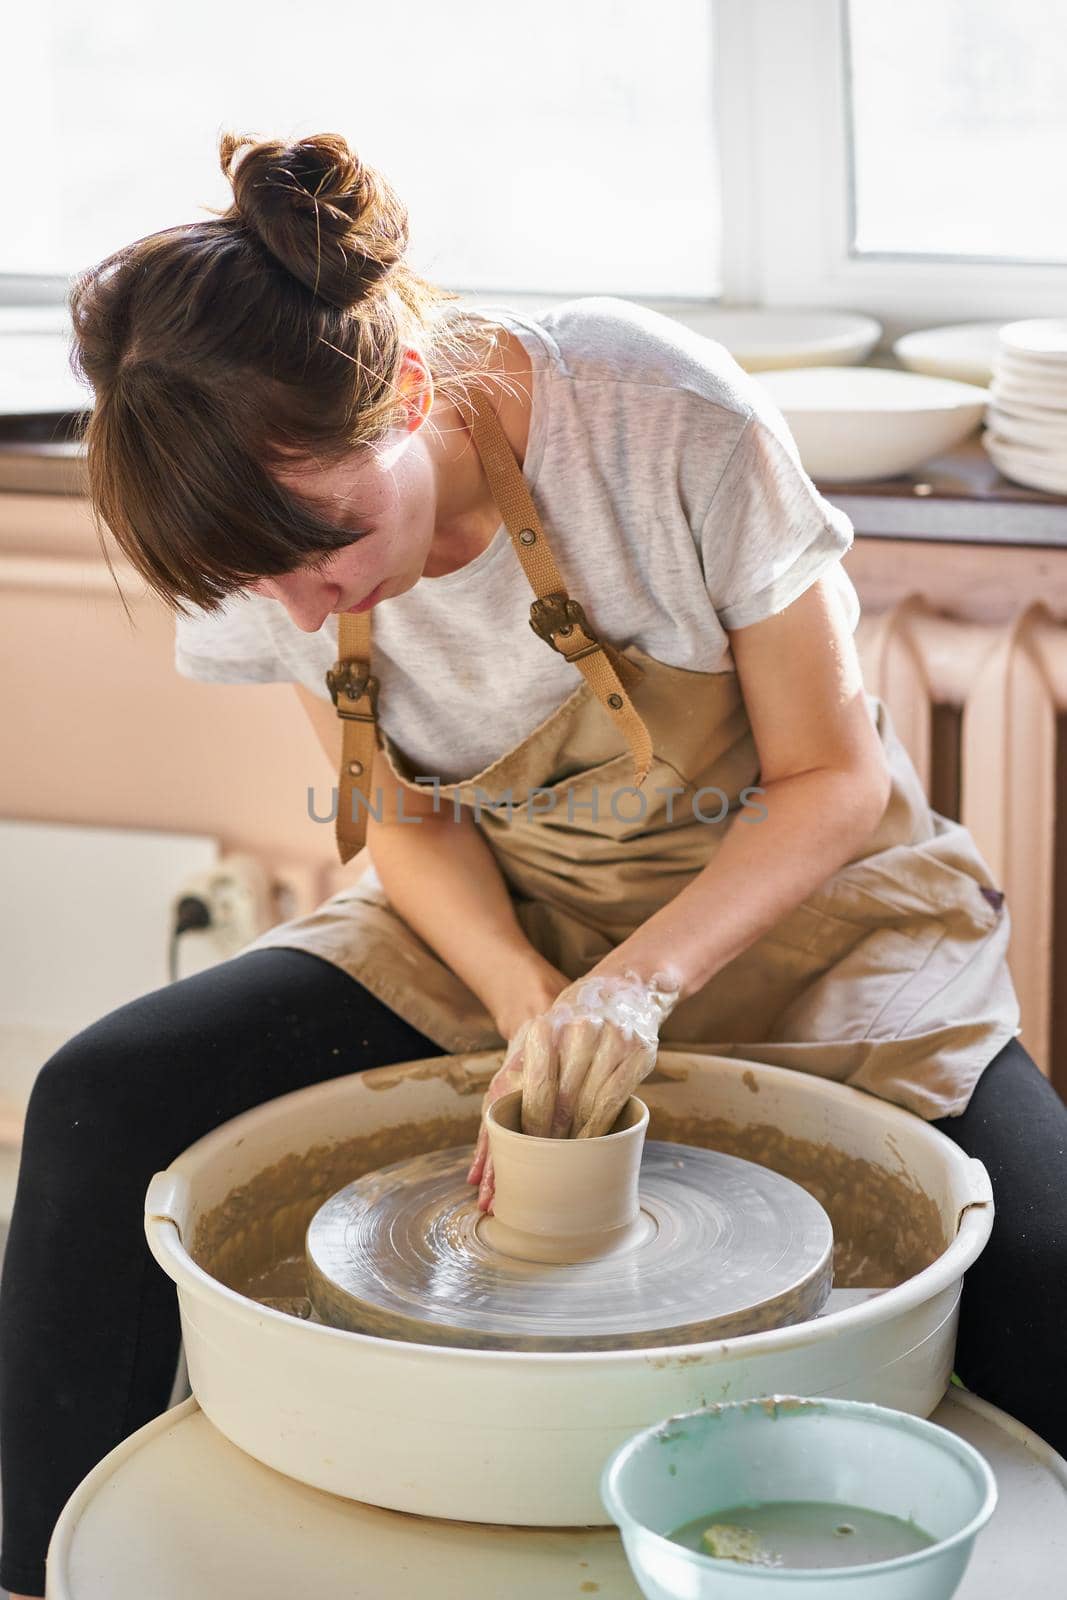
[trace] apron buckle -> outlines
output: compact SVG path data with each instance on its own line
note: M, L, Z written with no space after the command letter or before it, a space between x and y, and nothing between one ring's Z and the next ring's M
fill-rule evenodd
M351 660L337 662L326 672L326 682L334 705L340 717L347 720L374 721L376 717L379 682L378 678L370 674L366 663ZM351 708L367 695L370 710L360 710ZM348 704L342 705L342 697Z
M547 644L573 662L603 647L588 620L580 603L562 592L554 592L537 599L531 604L530 626ZM573 652L566 651L557 643L556 636L570 637L576 625L592 642Z

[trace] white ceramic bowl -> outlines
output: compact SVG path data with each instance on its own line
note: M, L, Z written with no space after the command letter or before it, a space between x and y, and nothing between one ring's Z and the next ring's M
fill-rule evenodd
M835 1290L818 1319L767 1332L689 1346L583 1353L486 1351L419 1345L367 1336L300 1320L237 1293L198 1264L201 1223L224 1207L227 1231L262 1213L257 1188L266 1172L290 1198L272 1214L270 1227L298 1245L317 1203L355 1176L349 1140L389 1142L370 1164L474 1140L484 1088L502 1053L448 1056L347 1076L267 1101L196 1142L151 1181L145 1197L145 1232L155 1259L176 1284L190 1386L210 1421L242 1450L281 1472L341 1496L434 1517L531 1525L597 1525L607 1520L597 1491L602 1464L619 1443L660 1417L717 1400L789 1392L872 1400L926 1416L940 1403L952 1368L962 1275L984 1247L992 1224L992 1198L986 1170L928 1123L874 1096L810 1075L737 1059L665 1049L640 1093L652 1113L651 1138L677 1137L656 1127L707 1127L706 1142L724 1147L722 1128L734 1131L736 1153L762 1153L786 1135L824 1153L835 1176L819 1197L829 1210L864 1170L874 1184L901 1176L926 1202L945 1243L921 1271L885 1291ZM300 1190L302 1155L317 1187ZM344 1152L340 1175L330 1153Z
M688 313L686 321L704 335L722 344L745 370L752 372L770 369L852 364L864 360L875 347L882 332L881 324L865 314L816 309L728 308L721 309Z
M999 344L998 333L1004 324L998 320L946 325L913 331L898 338L893 345L893 352L902 367L921 374L950 379L983 387L989 384Z
M979 426L990 395L986 389L908 372L873 367L825 368L760 373L757 377L787 420L804 466L811 477L841 482L877 480L911 471L962 441Z
M960 1584L978 1534L995 1509L998 1494L991 1469L976 1448L939 1426L887 1408L848 1401L777 1397L773 1400L716 1405L668 1419L628 1441L609 1461L602 1476L602 1498L619 1528L634 1575L648 1600L947 1600ZM914 1522L935 1541L922 1550L885 1560L832 1568L764 1567L724 1560L679 1545L665 1536L697 1519L734 1506L781 1501L810 1501L853 1506Z

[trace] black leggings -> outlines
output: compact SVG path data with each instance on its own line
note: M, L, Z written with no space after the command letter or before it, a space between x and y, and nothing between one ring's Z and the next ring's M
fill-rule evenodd
M58 1514L81 1479L115 1445L164 1409L173 1390L181 1341L175 1286L153 1260L143 1234L143 1199L149 1179L189 1145L226 1120L273 1097L351 1072L443 1052L335 966L303 951L271 949L247 953L120 1007L69 1041L41 1069L31 1094L0 1294L0 1446L2 1450L3 1530L0 1587L43 1595L45 1552ZM965 1280L957 1370L967 1384L1067 1451L1067 1415L1060 1365L1067 1296L1063 1256L1067 1195L1067 1110L1016 1040L987 1067L965 1114L937 1125L990 1170L998 1210L992 1240Z

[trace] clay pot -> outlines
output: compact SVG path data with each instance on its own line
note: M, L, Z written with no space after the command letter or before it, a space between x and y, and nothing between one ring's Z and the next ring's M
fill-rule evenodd
M521 1091L515 1091L493 1102L486 1119L495 1183L493 1213L479 1224L479 1235L494 1248L524 1259L559 1262L586 1260L631 1245L640 1231L639 1179L641 1159L649 1117L647 1105L632 1096L607 1134L585 1139L535 1137L520 1131Z

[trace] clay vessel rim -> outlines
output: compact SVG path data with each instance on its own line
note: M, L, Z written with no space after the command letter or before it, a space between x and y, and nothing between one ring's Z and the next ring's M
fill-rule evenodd
M628 1126L621 1129L614 1129L604 1134L592 1136L590 1140L564 1139L522 1133L521 1129L508 1128L499 1122L496 1114L497 1110L521 1097L522 1090L518 1089L500 1097L489 1106L485 1118L492 1121L499 1134L522 1139L525 1143L541 1143L555 1147L571 1144L599 1143L628 1136L632 1137L640 1130L647 1128L650 1115L647 1104L636 1095L631 1095L619 1113L619 1117L625 1115L631 1103L635 1103L641 1109L637 1119Z

